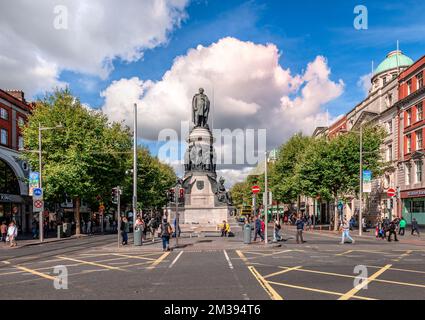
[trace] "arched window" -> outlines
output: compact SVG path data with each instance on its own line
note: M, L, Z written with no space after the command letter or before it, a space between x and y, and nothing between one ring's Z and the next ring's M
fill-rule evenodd
M19 195L20 193L19 183L17 178L11 167L4 161L0 159L0 193L11 194Z

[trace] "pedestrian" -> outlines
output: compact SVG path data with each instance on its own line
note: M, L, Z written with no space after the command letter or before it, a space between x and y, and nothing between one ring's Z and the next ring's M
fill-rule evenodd
M175 218L174 221L174 228L175 232L174 233L174 237L178 236L179 238L181 234L181 232L180 225L177 225L177 218ZM176 234L177 232L177 236Z
M353 245L355 242L355 240L351 237L349 233L350 229L350 225L345 216L341 224L341 229L342 233L341 244L343 244L345 243L345 239L348 238L351 242Z
M420 235L419 226L417 221L415 217L414 219L413 217L411 225L412 228L411 235L414 235L414 232L416 232L419 238Z
M257 239L257 236L260 236L262 242L263 240L264 242L264 237L262 231L262 220L259 215L258 217L257 215L255 222L255 232L254 241L258 240Z
M227 237L230 230L230 226L227 222L227 221L224 220L223 223L221 231L222 231L221 236L222 237Z
M88 219L86 227L86 233L87 235L91 235L92 231L92 223L91 219Z
M3 221L0 228L1 236L1 241L6 242L7 234L7 229L8 229L7 225L5 221Z
M349 223L349 227L351 231L354 229L355 224L356 220L355 220L354 216L351 216Z
M301 240L301 243L305 243L306 241L305 242L303 238L304 222L302 218L301 214L298 214L298 217L296 221L295 220L296 230L296 240L297 244L299 244Z
M122 241L122 245L127 245L128 243L128 239L129 225L128 221L126 217L123 217L121 223L121 229Z
M9 225L7 232L7 238L10 243L10 247L13 247L17 245L16 240L16 239L18 232L17 227L14 221L12 221Z
M277 242L282 240L281 233L281 226L280 222L278 218L275 219L274 228L274 240Z
M308 215L308 218L306 215L306 223L307 225L306 232L307 230L310 231L312 230L312 220L311 215Z
M399 223L399 230L398 234L402 236L406 235L405 234L405 228L407 223L405 219L403 218L405 217L401 217L401 219Z
M44 221L43 231L44 233L44 238L48 238L49 225L48 221Z
M162 224L161 224L159 233L162 239L163 251L170 251L169 240L170 242L170 236L172 235L173 231L171 225L168 223L166 218L164 218Z
M387 236L387 232L389 231L390 221L386 216L383 221L383 228L382 228L384 231L384 238L388 237Z
M32 235L33 239L36 239L38 236L37 230L38 226L38 223L35 218L34 220L33 218L32 223Z
M367 228L366 219L365 217L362 217L361 225L362 229L363 232L367 232Z
M397 237L396 228L396 222L395 218L392 222L391 220L388 230L388 242L391 242L391 235L394 235L394 240L397 241L398 241Z

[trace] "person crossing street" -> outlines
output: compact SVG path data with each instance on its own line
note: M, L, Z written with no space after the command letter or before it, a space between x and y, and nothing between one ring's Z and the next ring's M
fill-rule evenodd
M355 242L355 240L351 237L349 233L350 231L350 224L345 217L344 218L341 225L342 236L341 240L341 244L344 244L346 238L350 240L353 245Z

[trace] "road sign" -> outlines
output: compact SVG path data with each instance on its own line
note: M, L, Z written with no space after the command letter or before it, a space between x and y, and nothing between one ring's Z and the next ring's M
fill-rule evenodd
M42 212L43 210L44 204L42 200L34 200L33 203L33 212Z
M38 200L43 199L43 192L42 188L34 188L33 191L33 199Z
M387 191L387 193L388 197L393 198L391 197L395 197L396 194L396 190L393 188L389 188Z
M260 187L258 186L253 186L252 189L252 193L257 194L260 192Z

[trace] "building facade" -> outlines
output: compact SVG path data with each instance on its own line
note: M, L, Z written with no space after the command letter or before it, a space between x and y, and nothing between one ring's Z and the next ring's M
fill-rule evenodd
M424 172L424 143L423 139L425 132L424 106L425 94L424 80L423 80L425 68L425 57L423 57L399 75L399 94L400 98L397 106L399 110L397 118L400 133L399 137L398 156L398 179L400 191L400 198L399 215L403 215L409 224L414 217L421 224L425 224L425 184L423 170Z
M0 90L0 223L4 221L8 222L12 220L16 221L20 231L26 232L31 229L32 211L32 203L31 199L28 195L28 186L27 182L30 169L28 164L20 158L19 150L23 148L23 139L20 131L27 121L27 117L31 111L32 105L26 102L22 91L8 91Z

